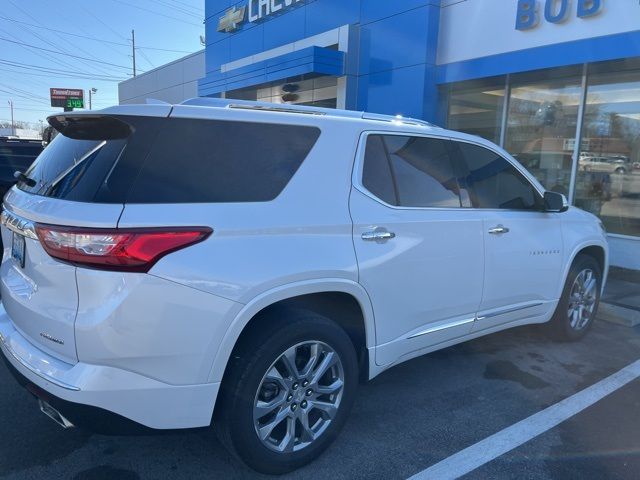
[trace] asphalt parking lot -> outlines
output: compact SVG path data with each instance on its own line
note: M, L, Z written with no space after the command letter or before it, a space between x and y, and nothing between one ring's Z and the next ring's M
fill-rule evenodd
M405 479L603 379L640 358L640 327L633 329L599 321L584 341L574 344L554 344L535 327L525 327L486 337L419 358L389 370L361 388L351 418L339 439L318 461L284 478L351 479L364 478ZM0 437L0 477L10 479L129 479L190 478L242 479L259 477L228 456L210 431L204 430L143 437L113 437L94 435L74 429L65 431L41 414L34 399L17 385L3 364L0 368L0 406L2 430ZM465 478L524 478L637 479L640 471L640 380L635 380L554 428L467 474Z

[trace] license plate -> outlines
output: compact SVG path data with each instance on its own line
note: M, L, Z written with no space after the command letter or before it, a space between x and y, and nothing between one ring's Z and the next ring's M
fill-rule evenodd
M25 262L25 238L21 235L13 232L12 241L11 255L19 264L21 268L24 268Z

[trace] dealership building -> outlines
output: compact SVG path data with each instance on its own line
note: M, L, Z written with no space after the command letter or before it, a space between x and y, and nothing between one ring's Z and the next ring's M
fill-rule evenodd
M205 0L206 47L203 51L120 84L120 103L138 102L148 97L176 103L194 95L312 105L418 117L449 128L475 134L498 143L525 165L549 189L566 194L572 203L599 216L609 232L613 265L640 270L640 3L635 0L242 0Z

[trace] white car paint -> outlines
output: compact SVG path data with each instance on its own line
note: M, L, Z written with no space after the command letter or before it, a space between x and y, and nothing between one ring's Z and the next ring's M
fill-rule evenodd
M464 209L394 208L371 196L360 183L363 143L370 132L455 138L495 149L515 164L540 192L542 186L505 152L483 140L434 127L386 118L366 119L355 113L314 115L202 105L145 105L115 107L95 113L166 116L318 126L323 131L316 145L282 193L272 202L219 204L111 205L64 201L35 196L13 188L5 198L4 208L31 222L93 227L208 226L215 232L205 241L163 257L147 274L102 271L70 266L49 257L35 239L27 240L28 263L22 270L11 256L11 232L3 225L4 252L0 274L3 306L0 310L0 346L11 363L32 382L64 400L102 407L147 426L160 429L208 426L227 362L242 331L258 312L278 301L310 293L343 292L354 297L363 310L370 378L401 361L485 334L518 325L548 321L554 310L573 257L583 248L596 245L607 252L606 239L595 217L573 208L564 213L517 212ZM360 234L381 226L397 234L387 243L363 242ZM488 236L487 230L499 223L513 228L511 236ZM40 330L65 340L62 346L38 337Z

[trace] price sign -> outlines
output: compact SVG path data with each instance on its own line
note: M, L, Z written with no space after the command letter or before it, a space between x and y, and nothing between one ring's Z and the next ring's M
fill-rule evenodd
M50 88L51 107L58 107L67 109L72 108L84 108L84 90L79 89Z

